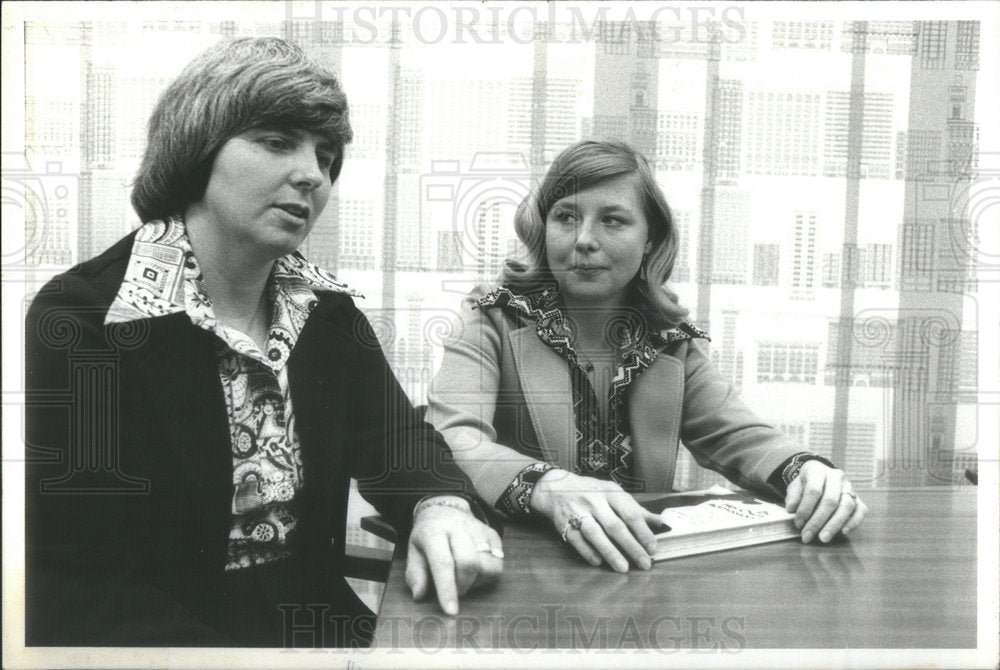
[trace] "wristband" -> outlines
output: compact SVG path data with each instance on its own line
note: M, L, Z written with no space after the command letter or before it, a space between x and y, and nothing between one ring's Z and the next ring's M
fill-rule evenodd
M782 480L786 487L797 477L803 465L810 460L817 460L831 468L837 467L831 461L820 455L807 452L802 452L795 455L784 468L781 475Z
M541 477L546 473L555 468L552 464L542 462L536 462L522 469L500 497L496 505L499 510L511 517L520 515L531 516L530 502L535 486Z
M437 495L438 496L425 497L415 505L413 512L414 519L422 511L428 507L438 505L449 507L460 510L467 513L472 514L471 506L467 501L461 498L457 499L453 497Z

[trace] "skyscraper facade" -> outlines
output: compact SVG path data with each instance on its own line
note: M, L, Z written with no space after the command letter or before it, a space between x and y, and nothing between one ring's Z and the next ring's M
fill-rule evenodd
M421 41L404 21L374 23L379 40L351 40L368 29L345 21L259 17L194 20L49 21L26 25L25 166L19 179L31 242L25 246L24 263L50 273L101 251L140 223L128 203L129 185L144 149L146 116L180 65L176 58L142 59L144 52L193 53L226 36L270 34L288 37L342 74L355 133L342 177L303 251L369 296L362 308L387 311L395 321L393 364L404 370L417 402L434 362L419 339L425 315L440 307L451 309L474 283L494 280L504 258L519 250L512 226L513 209L556 152L581 137L625 140L649 156L674 212L680 240L671 284L713 338L713 359L765 417L821 444L842 442L851 470L896 482L948 481L971 458L962 443L956 407L975 393L976 365L993 359L977 354L991 343L976 339L968 304L983 304L970 250L977 235L960 196L978 169L979 139L975 90L980 71L980 25L974 21L747 20L735 41L722 43L682 25L623 20L599 20L579 43L515 41L486 45ZM846 371L845 430L832 415L838 373ZM857 293L849 325L836 302L848 291ZM852 73L859 47L867 59L859 89ZM689 485L713 480L685 464ZM568 27L557 23L536 34L565 35ZM856 183L856 196L844 195L848 183ZM16 180L5 167L5 185Z

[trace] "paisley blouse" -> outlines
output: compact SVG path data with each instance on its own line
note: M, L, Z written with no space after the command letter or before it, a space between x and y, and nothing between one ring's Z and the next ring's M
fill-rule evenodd
M193 325L214 334L220 382L227 407L233 468L232 525L230 529L226 570L232 570L267 563L290 556L294 550L296 521L295 498L303 483L304 474L288 381L287 362L302 329L317 301L315 291L332 291L358 295L325 271L307 262L297 251L274 262L265 291L273 314L264 351L248 336L217 321L182 219L177 216L144 224L138 231L122 284L104 322L120 323L178 313L186 313Z

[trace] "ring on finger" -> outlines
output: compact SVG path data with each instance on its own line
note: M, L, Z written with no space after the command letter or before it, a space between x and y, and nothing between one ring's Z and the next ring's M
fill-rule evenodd
M853 491L846 490L842 492L841 496L845 495L849 496L856 502L858 501L858 497L857 493Z
M491 547L487 542L481 542L476 547L476 551L480 553L489 553L495 557L499 558L503 558L505 553L500 549L495 549Z
M585 518L593 517L589 514L582 514L573 512L569 517L561 532L561 537L564 542L568 542L567 535L570 529L579 530Z

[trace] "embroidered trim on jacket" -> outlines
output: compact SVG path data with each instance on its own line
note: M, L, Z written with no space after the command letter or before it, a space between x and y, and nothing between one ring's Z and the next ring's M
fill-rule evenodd
M521 470L500 496L497 508L508 516L531 515L530 502L535 486L542 475L555 468L549 463L537 462L530 465Z
M574 348L572 327L562 312L560 295L556 287L544 287L534 292L518 293L507 286L499 286L476 301L476 306L486 309L496 308L534 323L538 337L569 363L573 403L577 460L573 467L576 473L615 481L627 488L631 485L632 454L630 440L627 435L623 407L627 389L653 362L662 347L672 342L699 337L708 339L707 334L686 322L675 328L658 332L649 331L641 314L633 311L609 328L609 335L616 339L618 363L609 390L609 416L606 422L601 419L596 393ZM498 506L510 513L527 509L530 491L523 495L523 485L518 483L519 474L498 501ZM510 503L510 494L520 492L524 505Z

